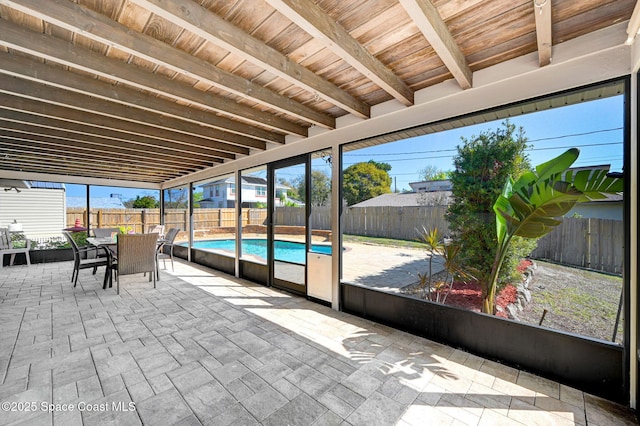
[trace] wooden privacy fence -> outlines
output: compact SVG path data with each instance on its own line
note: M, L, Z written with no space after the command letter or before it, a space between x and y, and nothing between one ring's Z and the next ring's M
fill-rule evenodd
M408 240L414 240L418 238L417 230L421 230L423 226L427 229L437 228L441 235L449 235L449 226L445 217L447 206L427 206L393 207L369 207L345 208L342 219L343 232L347 234Z
M138 233L147 232L152 226L160 224L160 209L91 209L91 228L116 227L126 227ZM194 209L194 225L195 229L235 227L235 209L217 209ZM165 209L165 228L177 227L183 230L188 229L189 214L187 209ZM243 225L263 225L266 220L266 209L243 209L242 217ZM86 219L86 208L67 208L66 222L68 227L74 226L75 221L78 217L83 223L87 223Z
M446 206L426 206L394 207L385 207L359 207L345 208L342 217L342 229L345 234L408 240L415 240L418 236L416 229L428 228L437 228L442 235L447 235L449 231L448 223L445 218ZM278 225L305 226L304 208L296 207L277 207L275 213L274 222ZM310 220L312 229L318 229L331 230L331 225L330 207L313 207Z
M437 227L444 236L449 233L448 225L445 219L446 207L442 206L410 207L363 207L345 208L343 215L343 230L346 234L413 240L417 238L416 229ZM136 232L147 232L152 226L160 223L160 209L91 209L91 227L127 227ZM201 209L194 209L194 229L231 228L235 226L235 208L221 208ZM305 209L301 207L276 207L274 223L278 225L305 226ZM165 209L165 228L177 227L184 230L188 229L189 216L187 209ZM312 207L311 224L312 229L331 230L331 207ZM265 225L267 209L242 209L242 226L253 225ZM67 208L67 226L73 226L76 218L80 218L86 224L86 210L82 208Z
M623 222L618 220L585 218L566 218L559 227L538 241L537 248L533 251L531 257L549 260L563 264L577 266L615 274L622 274L624 254L624 231Z
M530 255L535 258L617 274L622 273L624 230L622 221L603 219L566 218L558 228L538 241L538 246ZM417 236L416 228L437 228L443 236L449 234L449 228L445 216L447 207L443 206L388 207L353 207L344 209L342 219L342 229L345 234L409 240L415 240ZM91 227L127 227L136 232L147 232L152 226L160 223L160 209L91 209ZM194 229L235 228L235 208L212 208L208 209L194 209ZM274 216L275 225L305 226L305 209L301 207L277 207ZM312 230L331 230L331 211L329 207L313 207L310 220ZM165 228L177 227L187 231L189 217L187 209L166 209L165 214ZM242 226L265 225L267 209L242 209ZM67 208L67 227L73 227L76 217L86 223L86 210L82 208Z

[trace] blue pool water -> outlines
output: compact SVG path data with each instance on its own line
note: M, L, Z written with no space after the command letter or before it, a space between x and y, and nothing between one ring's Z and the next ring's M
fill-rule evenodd
M295 263L306 264L305 248L305 244L303 243L276 240L274 243L275 247L275 259ZM267 241L264 239L242 239L242 251L243 255L252 255L260 257L266 260L267 256ZM235 240L231 239L217 240L195 241L193 246L198 249L209 250L220 250L227 251L231 254L235 253ZM311 251L318 253L331 254L331 246L312 244Z

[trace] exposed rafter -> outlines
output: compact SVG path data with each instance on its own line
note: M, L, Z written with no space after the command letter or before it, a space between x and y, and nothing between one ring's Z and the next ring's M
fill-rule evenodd
M238 96L243 97L314 124L329 128L335 127L335 122L333 118L297 102L279 95L271 90L216 67L181 50L171 47L160 41L143 34L136 34L118 23L88 9L66 0L53 0L45 2L38 0L1 0L0 2L23 12L71 31L79 32L85 37L123 51L158 65L162 66ZM91 20L91 26L82 24L88 16Z
M43 102L70 108L89 114L96 114L145 126L151 126L174 135L170 138L178 140L190 138L202 145L206 145L213 141L221 149L233 149L230 145L265 149L266 142L223 131L208 129L168 117L164 117L145 111L132 111L131 108L53 87L38 84L25 80L0 74L0 92L31 99L38 99Z
M306 136L307 130L303 127L269 113L254 109L205 92L199 91L157 74L150 74L132 64L105 57L95 52L80 48L48 35L33 32L6 21L0 19L0 44L34 56L90 73L158 95L167 97L187 103L194 104L202 108L218 112L284 132Z
M371 54L338 23L333 20L313 2L308 0L265 0L282 14L315 38L321 41L325 47L333 52L359 71L369 79L405 105L410 105L414 103L413 91L395 74Z
M545 66L550 64L552 56L552 14L551 0L532 0L534 9L536 28L536 33L539 61L539 66Z
M553 42L563 44L614 25L628 27L629 43L636 36L640 23L637 0L581 0L577 2L545 0L263 0L0 0L0 176L67 182L86 182L154 187L206 180L234 170L298 155L308 148L325 149L325 143L345 143L364 128L372 132L388 118L404 126L405 117L425 108L414 104L414 93L421 92L420 103L433 101L456 90L454 76L460 87L472 87L472 71L484 74L494 66L538 52L541 66L550 62ZM451 80L440 87L430 87Z
M121 86L114 85L89 77L68 72L61 68L50 67L43 63L6 53L0 52L0 60L3 64L0 73L13 76L90 96L110 102L159 114L165 117L171 117L202 126L233 133L261 140L280 144L284 143L284 135L240 123L199 109L191 108L161 99L149 96L144 93Z
M411 17L430 44L462 88L467 89L472 88L472 78L473 74L468 64L466 59L436 8L429 0L399 0L402 5Z
M134 3L175 24L180 26L210 42L226 49L244 59L260 66L277 76L322 98L359 117L368 118L370 113L369 106L295 62L271 47L246 33L214 14L204 9L194 2L188 2L169 0L130 0Z

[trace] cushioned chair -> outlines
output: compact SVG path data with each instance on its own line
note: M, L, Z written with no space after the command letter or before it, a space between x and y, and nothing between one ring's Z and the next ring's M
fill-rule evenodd
M156 288L156 254L158 234L153 233L151 234L124 234L118 236L117 245L117 258L112 266L117 275L117 294L119 294L120 280L120 276L141 273L150 272L149 281L153 280L154 288Z
M93 274L95 275L99 266L108 266L108 260L106 257L84 258L88 252L96 252L96 247L79 247L68 231L63 231L63 234L71 246L74 256L74 268L71 280L76 288L79 272L80 270L93 268Z
M9 266L13 265L15 260L15 255L21 253L25 254L27 264L31 265L29 252L31 243L30 239L25 239L25 247L16 247L15 243L11 239L11 235L8 228L0 228L0 268L2 268L4 261L4 255L9 254L10 258Z
M172 271L174 271L173 258L173 252L174 242L177 236L181 230L180 228L170 228L167 233L165 238L159 242L162 244L159 248L158 254L158 258L163 260L163 266L166 270L166 258L170 258L171 261Z

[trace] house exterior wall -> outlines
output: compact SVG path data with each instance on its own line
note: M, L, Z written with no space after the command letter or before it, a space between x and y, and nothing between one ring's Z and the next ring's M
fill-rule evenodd
M66 214L65 191L61 189L32 188L23 190L19 193L12 191L0 191L0 227L6 227L15 220L23 225L23 232L29 238L56 236L61 236L62 229L66 227Z
M600 219L623 220L623 202L618 203L579 203L565 216L570 217L575 216L585 218L596 218Z

